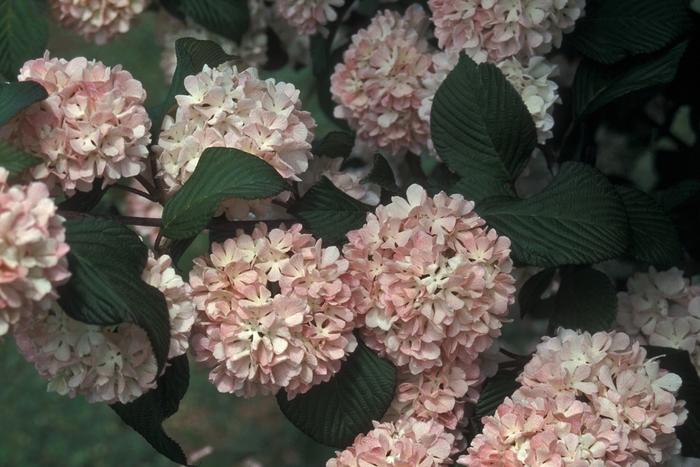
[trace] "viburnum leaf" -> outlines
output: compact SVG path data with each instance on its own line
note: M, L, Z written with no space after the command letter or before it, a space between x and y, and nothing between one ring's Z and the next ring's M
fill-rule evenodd
M516 380L522 369L499 368L498 372L493 376L487 379L481 392L475 410L475 414L479 419L486 416L493 415L497 407L503 402L505 398L510 396L519 388L520 384Z
M363 182L370 183L374 183L390 194L397 194L401 191L397 185L394 173L390 165L384 156L380 154L375 154L372 168L369 174L364 178Z
M247 0L181 0L180 8L185 14L185 15L210 31L222 36L226 37L238 43L249 28L250 18L250 13Z
M299 218L306 228L329 244L334 244L343 240L347 232L362 227L365 221L367 213L373 208L351 197L340 190L327 178L323 177L320 181L313 186L289 211Z
M171 360L163 375L158 378L156 387L134 401L127 404L116 403L110 406L123 421L137 432L158 452L177 464L187 465L187 458L179 445L167 435L162 426L163 422L178 411L180 402L184 396L189 386L189 367L186 354Z
M614 63L634 55L658 51L688 33L692 26L689 9L688 0L588 0L585 5L586 11L584 16L576 22L575 30L565 39L580 52L593 60L606 64Z
M626 251L628 243L628 227L624 206L614 187L604 175L586 164L570 162L562 164L558 174L543 191L527 199L518 199L503 197L488 198L477 205L477 212L500 234L510 237L514 257L522 263L544 267L550 267L568 264L590 264L619 256Z
M321 139L314 142L312 151L315 156L323 156L331 158L336 158L340 157L346 160L350 155L354 144L355 136L351 133L344 131L332 131L328 133Z
M501 185L513 181L523 169L536 145L536 132L533 120L519 94L494 64L478 64L463 54L458 64L449 74L436 93L431 112L431 135L438 153L450 169L471 182L483 177L490 182L481 184L465 183L460 185L467 197L472 200L502 194Z
M530 316L536 318L544 317L542 315L547 313L549 306L544 304L541 297L551 284L556 272L556 268L547 268L530 277L522 286L518 294L518 304L520 308L521 316Z
M128 228L111 220L86 217L66 220L66 240L70 247L68 259L71 276L69 282L59 288L59 303L69 316L81 322L99 325L114 325L128 322L133 323L144 329L150 340L158 365L159 373L164 367L168 354L170 338L170 326L169 315L164 296L158 289L144 282L141 278L147 259L147 248L135 233Z
M614 322L617 310L617 302L616 291L610 279L603 273L588 267L562 274L561 284L554 301L554 309L551 319L551 324L555 327L560 326L569 329L578 329L591 332L595 332L609 329Z
M48 17L45 6L36 0L0 0L0 74L9 80L15 80L24 62L30 59L39 57L44 53L48 39ZM0 112L2 112L2 106L0 106Z
M654 198L641 191L631 187L623 186L615 186L622 199L626 209L630 230L630 243L629 254L637 260L654 265L663 266L674 265L682 260L683 248L677 231L671 220Z
M315 386L307 392L289 400L285 392L281 390L277 396L277 401L284 415L299 429L313 439L321 443L342 449L349 445L358 434L367 432L372 429L372 421L381 419L391 403L394 396L396 381L396 370L392 364L380 358L358 340L358 347L343 364L342 369L327 382Z
M45 89L38 83L31 81L22 82L0 83L0 127L5 124L14 116L27 107L36 102L46 99L48 95Z
M4 168L9 172L10 176L16 176L21 174L28 169L42 162L42 159L33 154L24 151L12 145L4 140L0 139L0 167Z
M221 202L228 198L257 199L273 197L290 187L273 167L263 160L255 156L233 148L213 147L204 151L193 173L183 186L165 205L163 213L162 234L173 239L184 239L198 234L214 215Z

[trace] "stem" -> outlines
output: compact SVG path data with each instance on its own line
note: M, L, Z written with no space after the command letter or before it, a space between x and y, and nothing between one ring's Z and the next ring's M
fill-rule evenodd
M506 356L514 360L519 361L528 360L529 358L528 356L520 355L514 353L507 350L503 348L499 348L500 352Z
M129 186L118 184L114 184L109 187L112 188L132 193L138 195L151 201L156 202L156 199L150 194L141 190Z
M128 216L97 216L82 212L63 210L59 210L58 213L62 216L67 219L99 218L112 220L125 225L134 225L152 227L161 227L161 219L157 218L151 218Z

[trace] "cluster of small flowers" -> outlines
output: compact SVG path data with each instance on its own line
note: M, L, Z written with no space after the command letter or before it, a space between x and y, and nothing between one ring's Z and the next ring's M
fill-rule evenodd
M66 27L72 29L82 36L98 44L104 44L116 35L128 32L132 19L137 15L143 12L150 0L50 0L50 5L55 16Z
M680 349L688 351L696 368L700 373L700 284L694 284L684 276L683 271L673 268L666 271L656 271L652 266L647 273L638 273L628 279L626 291L618 293L618 314L617 321L620 328L644 344Z
M45 184L40 182L33 182L27 185L8 185L8 171L0 167L0 336L4 335L20 320L47 307L50 301L56 297L55 287L65 281L69 276L66 255L69 249L65 241L65 230L63 226L63 218L56 214L56 206L49 196L49 192Z
M221 244L213 242L211 255L195 259L190 278L194 301L199 315L192 339L196 359L211 368L210 379L220 392L229 392L246 397L262 394L273 394L284 387L289 398L307 391L314 385L329 380L339 369L344 358L355 349L357 343L352 333L355 326L350 284L347 275L348 264L336 247L323 248L320 240L316 241L311 235L301 233L301 224L268 230L265 224L259 222L250 236L238 230L235 237Z
M301 35L311 35L317 32L328 23L337 20L337 13L334 8L342 7L345 3L345 0L275 0L275 11L278 16L283 19Z
M428 97L428 91L422 82L424 77L432 71L432 62L427 38L428 18L420 6L412 5L403 16L396 12L387 10L374 17L368 27L357 32L352 38L352 42L331 77L331 92L337 105L334 110L335 116L346 120L357 132L358 138L368 141L391 154L396 155L409 150L419 155L427 144L429 137L429 126L419 115L418 111L424 98Z
M517 57L527 61L530 57L547 53L554 47L560 47L563 33L573 30L575 21L583 15L586 0L429 0L428 4L432 12L432 20L435 25L435 33L440 49L462 51L478 62L490 61L496 63L506 58Z
M676 400L675 395L681 384L681 377L660 369L658 360L645 360L646 351L626 334L617 332L581 333L561 329L556 337L544 339L518 379L523 386L498 407L494 415L482 419L485 428L472 442L467 454L458 460L460 465L477 466L501 465L516 466L553 465L635 466L640 465L660 465L681 448L674 429L683 423L687 415L683 402Z
M175 117L167 116L155 151L158 155L159 173L171 194L178 190L193 173L203 150L215 146L234 148L256 155L270 164L285 178L296 181L300 180L298 175L307 170L315 122L308 112L301 110L300 93L292 84L259 79L255 67L242 71L229 64L223 64L216 68L205 66L200 73L185 78L184 85L189 94L176 96L178 106ZM228 199L222 206L222 211L231 219L246 218L252 204Z
M33 363L41 376L49 380L48 389L70 397L83 394L89 402L126 403L134 400L155 386L157 366L146 332L135 325L127 323L116 326L104 327L82 323L71 318L54 301L49 309L37 312L18 323L15 330L15 337L18 347L27 360ZM191 302L189 285L178 276L172 267L170 257L162 256L156 259L151 256L148 260L142 277L145 282L157 288L164 294L170 315L171 338L168 358L172 358L184 354L189 346L189 334L195 319L194 307Z
M301 176L302 180L300 184L299 189L302 195L314 184L324 177L328 178L333 184L337 188L351 197L371 206L376 206L380 200L380 189L376 184L368 183L363 183L362 180L368 173L366 169L353 170L351 169L340 170L345 159L341 158L316 157L310 161L308 170Z
M374 429L367 433L359 435L355 440L352 446L341 452L337 453L337 457L328 461L326 467L382 466L413 467L439 467L447 465L454 440L454 436L446 432L443 426L434 421L423 421L407 418L393 423L382 423L374 422Z
M151 123L144 105L146 94L140 82L134 79L130 73L118 66L111 68L102 63L79 57L68 61L56 58L50 59L47 51L44 57L26 62L21 69L18 79L22 81L35 81L43 86L49 95L46 99L27 108L0 130L0 136L42 157L45 161L31 169L32 178L46 182L52 191L62 191L70 195L76 190L89 191L97 178L102 178L104 184L110 184L123 177L133 177L144 169Z

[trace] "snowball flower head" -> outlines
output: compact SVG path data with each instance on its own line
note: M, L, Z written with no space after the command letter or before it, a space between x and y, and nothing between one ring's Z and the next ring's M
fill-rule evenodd
M350 272L359 285L354 289L363 334L368 345L401 366L415 374L459 360L470 363L491 345L493 338L498 336L515 291L511 274L510 241L486 226L484 220L473 211L473 204L459 195L448 196L443 191L431 198L420 185L410 185L405 198L393 197L391 204L378 206L374 213L368 214L364 227L347 234L349 242L344 248L344 255L350 262Z
M357 131L358 138L366 141L371 145L392 154L400 154L408 150L419 154L426 147L429 136L429 126L420 118L418 113L422 100L428 92L423 83L423 79L433 68L426 37L428 21L424 11L419 6L415 5L408 8L403 16L388 10L374 17L368 27L357 32L352 38L352 43L344 53L342 62L337 64L331 79L331 92L336 103L334 114L337 118L346 119L351 127Z
M498 62L505 58L514 57L526 59L534 55L542 55L561 45L563 33L572 31L576 20L584 14L585 0L429 0L428 3L431 10L438 44L441 49L463 51L478 62L490 61Z
M211 255L196 259L190 277L196 307L199 314L192 340L196 359L211 368L210 379L220 392L227 392L246 397L262 394L273 394L284 388L290 398L307 391L314 385L329 380L339 369L344 358L355 349L357 343L353 335L354 317L349 278L345 278L348 266L336 247L323 248L320 240L316 241L309 235L301 233L300 223L288 228L281 227L268 231L264 223L259 223L250 236L238 230L235 237L220 243L213 243Z
M132 177L144 170L151 123L144 106L146 94L140 82L134 79L130 73L117 66L110 68L101 63L80 57L68 61L49 57L47 52L44 57L26 62L20 71L18 79L22 81L34 81L42 85L48 93L48 98L27 108L0 130L0 136L42 157L43 163L31 169L32 178L45 181L54 192L62 191L70 195L76 190L89 191L95 179L102 178L105 185L110 184L123 177Z
M327 461L326 467L386 467L390 466L405 467L438 467L450 465L449 458L454 438L452 434L447 433L439 423L432 421L421 421L409 418L392 423L382 423L374 422L374 429L366 434L358 435L351 446L342 452L338 452L336 458Z
M83 323L70 318L57 303L53 303L50 309L35 314L29 319L23 320L17 325L15 336L18 347L27 360L33 363L41 376L49 380L48 390L72 397L83 394L90 402L127 403L136 399L155 386L157 366L148 337L141 328L129 323L106 327ZM157 288L164 294L170 315L171 337L168 359L183 355L188 349L189 334L195 319L194 307L191 302L190 287L174 272L169 256L149 257L142 276L145 282Z
M62 217L56 214L57 209L44 183L34 182L27 185L19 185L9 186L8 181L9 172L0 166L0 336L4 335L22 316L30 316L38 308L46 308L51 300L56 298L55 288L69 277L66 255L69 249L65 239L65 231Z
M626 334L617 332L581 333L561 329L554 338L545 337L519 378L522 387L500 405L493 416L483 418L484 430L472 442L467 454L458 463L471 466L503 465L512 466L555 465L626 466L661 465L681 449L674 430L683 423L687 415L683 402L676 400L675 396L681 384L680 376L661 370L657 359L646 360L646 351Z
M319 31L324 25L337 19L337 13L335 9L343 6L346 0L275 0L275 11L278 16L284 20L301 35L311 35Z
M98 44L104 44L116 35L128 32L133 17L143 12L150 0L50 0L49 2L55 17L66 27L72 29L82 36Z
M554 120L552 115L554 104L560 102L558 91L558 85L550 79L556 73L556 67L552 65L543 57L537 56L527 60L525 65L515 58L504 59L496 64L508 81L520 95L534 121L539 142L543 143L551 137ZM433 64L433 73L427 76L424 82L429 91L423 99L419 112L421 118L429 125L430 121L430 115L435 94L447 76L457 64L459 60L459 53L456 51L437 52L432 56ZM432 142L428 145L432 150Z
M700 285L691 282L678 267L663 271L658 271L651 267L647 273L638 273L629 278L626 291L618 293L618 312L617 321L620 328L644 344L680 349L688 351L696 368L700 372Z
M211 147L225 147L238 149L259 157L274 167L282 177L296 181L300 180L298 175L307 170L315 122L308 112L301 110L300 92L291 84L259 79L255 67L240 71L234 66L224 64L215 69L205 65L200 73L186 77L183 83L188 94L176 97L178 107L175 117L166 116L156 150L158 155L159 171L158 176L162 178L168 190L172 193L178 190L193 173L204 149ZM246 215L248 210L236 209L236 204L245 204L236 199L224 202L223 212L232 219Z

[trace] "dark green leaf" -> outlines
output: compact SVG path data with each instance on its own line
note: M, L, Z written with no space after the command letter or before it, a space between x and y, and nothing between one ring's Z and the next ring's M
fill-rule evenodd
M210 31L230 39L236 42L240 41L243 35L249 29L250 15L247 0L182 0L180 8L187 16Z
M164 374L158 378L157 387L131 403L123 404L118 403L111 406L123 421L141 435L154 449L174 462L183 465L187 465L187 458L179 445L166 434L162 426L163 421L176 413L179 408L179 403L186 393L189 383L189 368L186 354L171 360Z
M516 380L521 370L499 368L498 372L492 377L488 378L485 382L475 409L475 415L480 419L486 416L493 415L497 407L503 402L506 397L510 397L520 385Z
M458 193L464 195L465 198L478 204L485 199L493 197L500 197L515 198L516 194L510 181L502 178L493 177L486 173L481 173L475 171L463 176L448 189L452 193Z
M163 103L156 109L152 113L153 124L152 131L156 143L164 117L175 104L175 96L187 94L184 85L185 77L199 73L205 65L215 67L225 62L233 60L234 56L226 54L220 46L213 41L188 38L177 39L175 44L177 64L169 90Z
M663 266L673 265L681 261L683 253L678 233L669 217L652 197L641 191L634 188L622 186L615 186L625 205L630 229L630 253L636 260L654 265Z
M523 285L518 295L518 304L520 308L521 316L531 316L537 318L543 317L543 308L549 309L549 307L543 305L543 300L542 296L549 287L557 270L553 268L549 268L541 271L528 279Z
M26 170L42 162L42 159L30 153L24 151L10 144L4 140L0 139L0 167L5 168L11 176L17 176L21 174Z
M372 421L381 419L391 403L394 396L396 381L396 371L392 364L380 358L358 340L358 347L348 358L339 372L326 383L319 384L306 393L288 401L285 391L280 391L277 396L277 401L283 413L296 427L313 439L321 443L342 449L351 443L358 434L367 432L372 429Z
M671 187L661 191L656 194L657 199L673 223L680 237L685 250L695 259L700 258L700 236L698 235L697 226L700 225L700 182L696 180L686 180Z
M670 212L680 208L687 203L695 199L700 197L700 181L696 180L686 180L659 192L655 196L665 212Z
M170 334L169 315L164 296L159 290L145 283L141 277L147 258L147 249L136 234L126 227L111 220L85 217L66 221L66 238L71 250L68 255L69 267L72 275L68 283L59 288L59 303L69 316L81 322L99 325L114 325L126 322L134 323L145 330L150 340L160 371L164 368L169 348Z
M580 119L587 117L616 99L639 90L671 82L675 76L682 57L687 47L687 42L683 42L669 49L651 55L635 58L614 66L604 66L585 59L578 67L573 87L575 116Z
M230 198L257 199L273 197L290 187L274 168L258 157L233 148L213 147L204 151L194 172L184 185L164 206L162 234L173 239L182 239L194 236L204 229L223 200Z
M439 155L454 172L473 181L479 180L475 174L488 178L492 182L475 185L469 182L465 186L469 199L482 198L500 193L499 186L515 179L527 163L536 144L536 133L533 121L519 94L495 65L489 64L478 65L466 56L461 56L458 64L449 74L436 93L431 114L431 124L432 138ZM495 193L487 189L492 184L497 188Z
M0 74L7 79L15 79L23 63L28 60L39 57L44 53L48 39L48 23L46 11L46 6L42 5L35 0L0 0Z
M59 208L63 210L83 212L88 212L98 205L107 190L102 185L102 179L97 179L93 184L93 186L91 190L87 192L78 191L72 196L59 204Z
M633 55L654 52L659 50L686 34L692 26L688 9L688 0L598 0L586 2L586 15L576 22L576 30L566 39L579 51L591 59L606 64L614 63Z
M596 332L609 329L615 320L617 305L616 291L610 279L601 272L587 267L562 274L561 284L555 299L555 310L550 323L555 327L561 326L568 329L581 330L592 332Z
M351 133L343 131L331 131L324 136L320 141L314 142L313 153L316 156L324 156L332 158L340 157L346 160L350 155L354 144L355 136Z
M374 157L374 163L371 171L363 181L363 182L376 184L384 190L392 194L397 194L401 191L397 185L393 170L385 158L380 154L376 154Z
M335 187L329 179L324 177L313 186L292 208L290 212L298 217L306 227L318 237L322 238L326 243L333 244L342 241L348 231L359 228L365 223L367 213L373 208L356 200Z
M677 395L677 399L686 401L685 407L688 411L688 416L686 422L676 429L676 433L682 444L681 456L700 458L700 445L698 441L700 437L700 379L687 351L661 347L645 346L648 358L661 356L660 361L660 366L668 371L676 374L682 378L682 384Z
M0 126L2 126L22 110L34 103L45 99L48 95L45 89L39 83L28 81L23 82L0 83Z
M525 264L550 267L568 264L590 264L619 256L626 251L628 243L628 228L624 206L614 187L603 174L587 165L580 163L564 163L550 185L540 193L526 199L517 199L501 197L484 200L477 207L477 212L500 234L511 238L514 258Z

